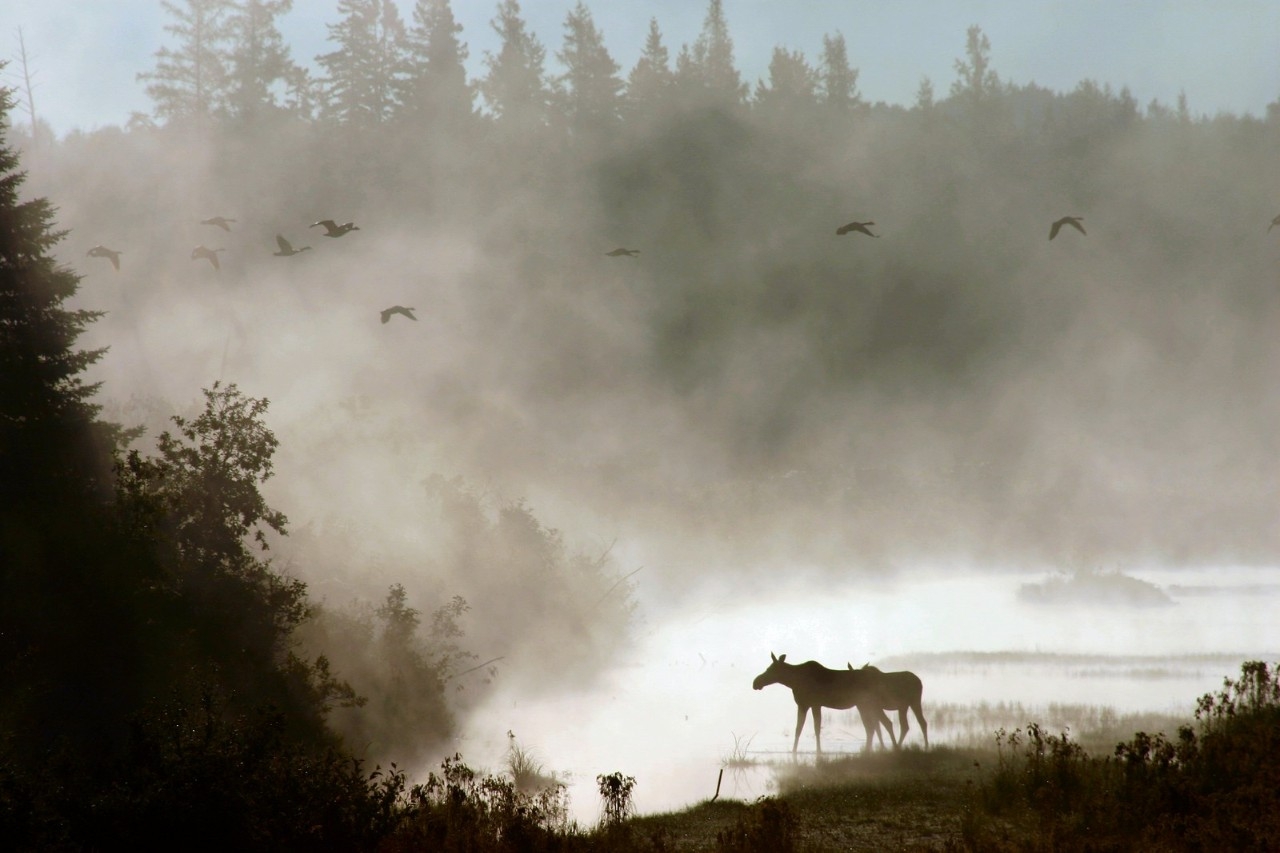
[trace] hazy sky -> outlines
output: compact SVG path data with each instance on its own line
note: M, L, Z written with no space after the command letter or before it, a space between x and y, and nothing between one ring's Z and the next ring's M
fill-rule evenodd
M978 23L991 39L994 68L1004 79L1067 91L1086 78L1130 89L1142 106L1154 98L1171 104L1184 89L1194 114L1221 112L1264 114L1266 105L1280 97L1280 55L1274 38L1280 31L1280 4L1269 0L1173 0L1139 3L1104 0L953 0L875 0L724 0L739 69L751 84L766 74L772 47L780 44L817 60L825 33L844 33L865 99L910 104L923 76L928 76L941 97L954 79L953 61L962 54L967 26ZM124 124L132 111L149 111L151 105L135 75L154 66L154 52L170 38L162 31L167 19L159 0L6 0L0 6L0 58L17 59L20 27L35 80L36 111L59 132ZM707 5L699 0L594 0L588 4L614 58L628 71L641 50L650 17L656 16L671 54L697 37ZM280 21L296 62L314 68L316 55L331 50L326 25L337 21L337 0L295 0L294 9ZM483 74L484 53L497 47L490 24L497 0L454 0L453 7L471 51L469 66L474 77ZM545 46L553 73L571 0L529 0L522 4L524 18ZM6 85L20 80L15 62L2 75ZM398 0L407 20L414 0Z

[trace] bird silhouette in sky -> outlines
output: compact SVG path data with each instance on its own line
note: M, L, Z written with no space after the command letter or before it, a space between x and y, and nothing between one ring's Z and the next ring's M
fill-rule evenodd
M209 225L218 227L230 233L230 224L237 221L234 219L230 219L220 216L216 216L211 218L202 220L200 224L205 225Z
M276 256L286 257L298 254L311 249L308 245L295 249L286 238L281 235L277 234L276 239L280 250L272 254Z
M340 237L351 231L360 230L353 222L348 222L341 225L336 224L334 220L326 219L312 223L311 227L321 226L325 228L326 232L324 236L335 238Z
M200 245L192 250L191 257L192 260L207 259L212 265L216 269L220 270L220 264L217 255L218 252L226 251L223 248L211 249L202 245Z
M411 307L406 307L398 305L394 305L381 311L380 314L382 324L388 323L393 315L400 314L411 320L417 321L416 316L412 313L415 309Z
M1268 233L1273 228L1280 225L1280 215L1278 215L1272 220L1268 229Z
M87 256L103 258L108 258L117 272L120 268L119 258L122 252L108 248L102 245L96 245L87 252Z
M639 254L639 250L625 248L619 247L607 252L606 255L612 257L633 257Z
M840 227L836 230L836 234L842 236L854 231L865 234L872 237L880 237L870 231L869 226L875 225L874 221L860 222L855 221Z
M1052 223L1049 239L1054 239L1064 225L1068 225L1078 230L1083 234L1087 234L1082 224L1082 217L1076 216L1065 216Z

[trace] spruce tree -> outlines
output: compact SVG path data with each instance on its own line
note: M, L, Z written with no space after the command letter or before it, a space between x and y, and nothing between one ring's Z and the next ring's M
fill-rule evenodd
M235 119L250 122L278 111L277 88L287 86L299 74L276 24L276 19L291 10L293 0L241 0L228 19L228 73L225 109Z
M56 262L49 252L67 233L53 228L54 208L46 199L19 200L25 176L7 140L11 92L0 88L0 731L18 735L0 742L0 765L16 750L28 757L45 753L74 725L81 745L92 741L128 686L128 675L115 670L128 656L132 631L126 613L134 606L134 586L108 565L113 444L123 438L119 430L97 419L98 407L91 399L99 386L85 381L83 373L103 355L104 349L77 350L75 340L102 312L65 307L77 293L80 275ZM87 700L97 705L93 715L84 713Z
M526 29L518 0L502 0L490 25L502 41L498 53L487 53L485 61L488 73L480 83L480 89L490 109L501 122L514 129L545 124L549 99L544 67L545 49L535 36Z
M620 115L622 82L618 74L620 67L609 53L587 7L581 1L566 15L564 46L556 55L567 71L557 79L556 103L573 131L592 133L605 131L616 125Z
M406 113L412 118L432 126L456 129L467 124L473 118L475 86L467 80L465 62L469 54L467 45L458 38L463 28L455 19L449 0L417 0L412 13L413 25L407 35L406 76L402 99Z
M326 118L352 127L371 127L385 123L395 114L405 74L406 32L394 0L339 0L338 11L342 18L338 23L328 25L330 41L336 43L337 50L316 58L327 73L325 106L322 112Z
M75 340L102 312L64 307L78 290L80 275L58 264L48 252L67 235L53 228L54 209L47 199L18 200L24 176L16 153L7 146L8 115L13 103L11 89L0 89L0 348L0 514L26 507L53 508L73 494L101 496L109 485L110 459L104 455L110 431L95 418L99 407L90 401L99 386L85 381L82 373L105 353L104 349L75 350Z
M232 9L232 0L186 0L181 6L171 0L162 0L161 6L175 20L163 28L178 40L175 47L162 47L155 53L156 63L154 70L137 74L137 80L149 82L145 90L154 103L154 113L157 118L170 121L190 118L207 119L223 102L228 75L227 40L230 34L228 14Z
M954 65L958 78L952 84L951 95L961 100L971 107L979 105L1000 92L1000 81L995 71L990 68L990 41L978 25L968 27L966 38L965 59L956 59Z
M740 75L734 64L734 48L721 0L710 0L701 32L691 49L682 50L677 69L677 77L686 90L696 98L700 95L718 106L737 105L743 101L748 91L748 85L741 81Z
M801 52L788 50L779 46L774 49L769 69L769 82L762 81L756 86L755 101L758 108L774 115L810 106L816 102L818 77Z
M651 117L658 112L669 96L673 77L668 50L662 40L662 35L656 18L651 18L645 44L640 57L628 76L625 94L625 109L630 116Z
M823 49L819 70L821 98L830 107L841 110L850 108L861 103L861 98L857 88L858 70L851 67L848 59L846 42L842 34L838 33L834 36L823 35Z

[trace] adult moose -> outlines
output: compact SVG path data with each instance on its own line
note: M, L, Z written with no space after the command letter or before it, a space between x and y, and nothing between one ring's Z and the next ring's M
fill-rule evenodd
M903 742L909 729L907 713L908 709L912 710L919 724L926 748L928 747L927 724L922 712L922 683L918 676L909 671L884 672L868 663L859 670L854 670L851 663L847 663L848 671L863 673L870 676L876 703L884 710L898 710L900 724L896 746Z
M760 690L767 685L778 683L791 688L797 707L797 721L792 752L796 752L806 717L811 709L814 722L816 752L821 754L821 707L843 710L858 707L867 737L864 751L870 751L881 724L885 726L895 747L899 743L894 738L893 727L880 704L879 681L873 674L862 670L831 670L814 661L797 664L786 664L786 655L776 656L771 652L772 664L753 680L753 689ZM883 734L879 737L883 748Z

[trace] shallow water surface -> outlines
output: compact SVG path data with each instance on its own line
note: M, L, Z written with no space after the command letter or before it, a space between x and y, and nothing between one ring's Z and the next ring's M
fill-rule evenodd
M1280 599L1279 573L1222 570L1202 575L1151 572L1140 576L1170 592L1174 604L1155 608L1030 605L1016 599L1020 579L1009 576L945 576L876 589L823 590L820 596L802 588L775 595L770 602L700 602L670 608L659 616L650 603L636 646L619 666L579 694L529 700L507 690L499 676L490 699L469 718L457 748L471 766L502 770L510 729L521 746L568 783L572 815L583 824L595 823L600 813L595 776L619 771L637 779L633 802L641 813L678 809L714 795L719 771L736 755L765 760L789 757L797 713L789 690L778 684L753 692L750 682L770 663L769 652L786 653L790 663L814 659L834 668L869 663L916 671L925 683L924 710L940 704L1017 703L1030 707L1062 702L1105 707L1121 712L1156 711L1191 716L1197 696L1218 689L1246 658L1276 659L1280 630L1271 617ZM852 712L824 713L823 752L854 752L862 748L865 733ZM719 797L749 800L769 792L772 773L766 766L725 770ZM811 720L799 740L802 754L814 750ZM949 729L939 724L930 742L948 743ZM922 744L914 718L905 744Z

